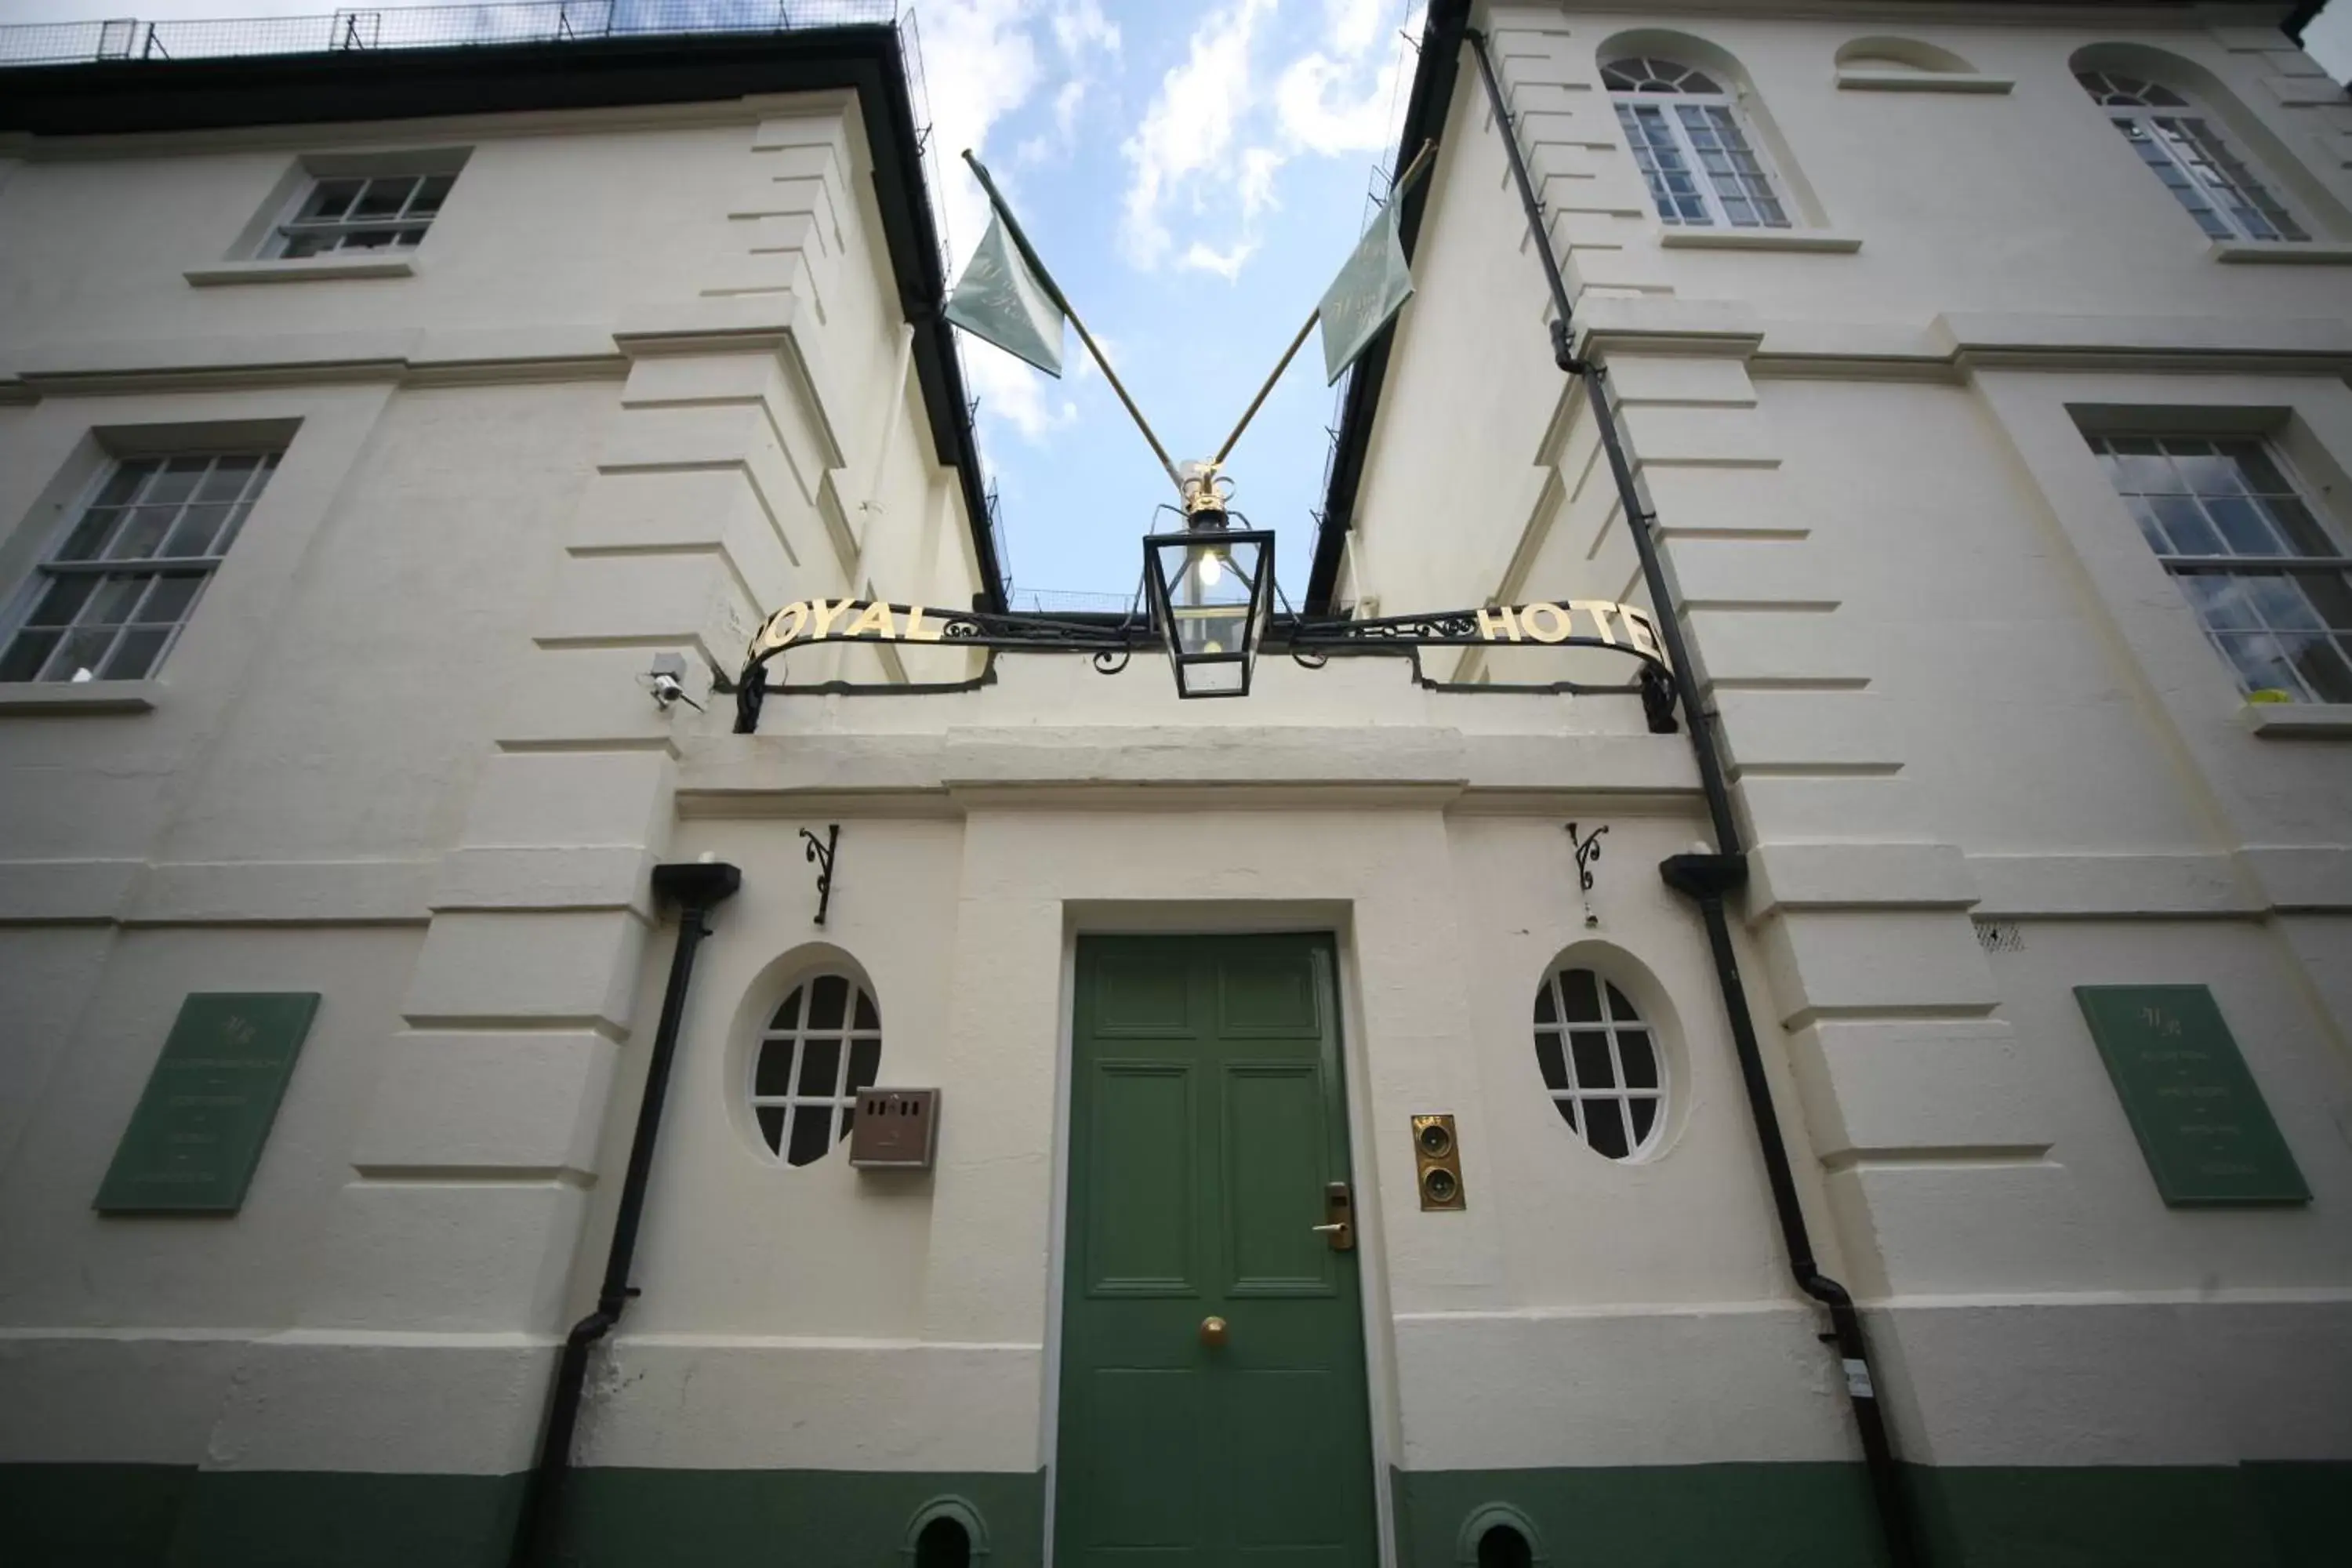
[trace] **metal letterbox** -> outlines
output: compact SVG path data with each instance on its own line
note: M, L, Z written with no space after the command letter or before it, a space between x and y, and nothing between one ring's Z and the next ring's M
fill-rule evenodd
M862 1170L929 1170L933 1166L940 1092L937 1089L867 1089L859 1094L850 1134L850 1164Z

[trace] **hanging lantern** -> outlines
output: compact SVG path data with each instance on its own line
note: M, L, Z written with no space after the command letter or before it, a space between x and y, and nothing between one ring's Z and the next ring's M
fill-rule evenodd
M1180 697L1235 697L1248 694L1255 660L1269 617L1274 589L1274 532L1231 529L1222 507L1195 506L1183 531L1145 537L1146 577L1154 622L1171 659Z

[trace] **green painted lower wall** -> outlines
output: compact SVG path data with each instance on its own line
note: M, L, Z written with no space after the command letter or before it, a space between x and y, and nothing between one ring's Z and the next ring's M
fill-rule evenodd
M2352 1463L2270 1463L2232 1467L1906 1468L1906 1481L1931 1568L2331 1568L2352 1560ZM1393 1481L1403 1568L1447 1568L1465 1562L1465 1525L1482 1510L1498 1504L1524 1517L1535 1531L1538 1563L1616 1561L1668 1566L1739 1563L1746 1568L1869 1568L1885 1561L1864 1470L1857 1465L1787 1463L1656 1468L1394 1472Z
M946 1496L961 1499L977 1510L987 1531L987 1568L1038 1568L1044 1531L1045 1472L919 1473L793 1470L751 1471L599 1468L574 1472L567 1514L567 1563L582 1568L654 1568L658 1565L772 1563L782 1568L898 1568L914 1561L905 1552L912 1521L926 1504Z
M488 1568L505 1563L521 1478L287 1472L200 1472L187 1466L0 1465L0 1562L19 1568ZM2266 1463L2210 1468L1914 1468L1906 1475L1934 1568L2331 1568L2352 1559L2352 1463ZM1864 1478L1856 1465L1787 1464L1392 1473L1402 1568L1454 1568L1465 1520L1490 1504L1508 1506L1533 1526L1542 1563L1614 1562L1690 1568L1872 1568L1882 1560ZM989 1568L1037 1568L1044 1532L1045 1474L597 1469L573 1473L563 1561L573 1568L689 1568L761 1563L789 1568L898 1568L918 1510L943 1496L963 1500L986 1521Z

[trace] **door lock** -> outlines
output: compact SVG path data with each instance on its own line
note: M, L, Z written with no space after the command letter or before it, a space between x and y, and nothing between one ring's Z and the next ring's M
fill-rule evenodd
M1325 1237L1331 1250L1340 1252L1352 1250L1354 1238L1351 1194L1348 1184L1341 1181L1327 1184L1324 1196L1326 1223L1310 1227L1313 1231Z

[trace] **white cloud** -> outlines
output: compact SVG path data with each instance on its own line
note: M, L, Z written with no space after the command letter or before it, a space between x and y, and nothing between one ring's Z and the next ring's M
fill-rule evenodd
M1232 281L1237 278L1243 267L1258 247L1255 240L1245 239L1221 252L1199 241L1193 241L1177 259L1179 268L1211 272Z
M1159 265L1173 245L1164 208L1180 199L1195 217L1212 212L1210 198L1223 185L1235 126L1252 104L1251 54L1258 24L1272 9L1271 0L1236 0L1204 19L1194 35L1187 59L1163 75L1159 91L1134 135L1124 145L1134 173L1126 196L1122 241L1130 259L1147 270Z
M1079 412L1074 399L1056 396L1055 384L1037 370L986 342L967 334L963 337L965 368L982 416L1008 424L1032 445L1043 445L1053 433L1075 422Z
M1326 0L1330 28L1322 49L1305 55L1284 70L1275 89L1278 118L1285 137L1302 149L1324 155L1381 150L1391 145L1401 78L1407 52L1402 40L1382 30L1380 24L1393 0ZM1417 7L1400 30L1413 37L1420 32L1420 11ZM1385 39L1389 47L1374 47Z
M1416 35L1423 8L1391 0L1324 0L1322 24L1311 47L1276 73L1269 89L1255 71L1252 54L1272 9L1269 0L1231 0L1199 24L1184 61L1166 73L1144 120L1124 148L1131 166L1120 237L1129 260L1147 271L1165 263L1233 279L1258 247L1261 217L1278 207L1277 176L1295 156L1350 156L1391 147L1411 50L1391 22Z
M1119 29L1104 16L1097 0L1076 0L1056 5L1051 27L1064 56L1073 65L1080 64L1090 47L1098 47L1107 53L1118 54L1122 41Z
M940 194L950 238L958 266L982 237L988 216L986 198L960 160L965 148L982 153L990 128L1025 102L1040 83L1041 68L1027 26L1033 8L1031 0L959 0L925 5L919 21L932 133L945 189Z
M1274 179L1285 160L1284 155L1272 147L1249 148L1242 153L1236 184L1244 223L1278 205L1274 193Z

